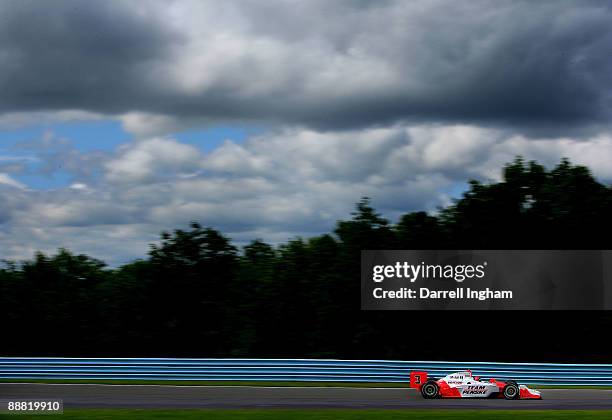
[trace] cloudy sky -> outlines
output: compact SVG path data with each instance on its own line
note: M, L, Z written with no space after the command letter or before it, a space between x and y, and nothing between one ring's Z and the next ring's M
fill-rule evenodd
M373 205L394 221L400 213L447 205L465 189L466 179L497 180L501 166L519 154L551 166L564 156L590 167L601 181L612 184L612 3L601 1L423 1L265 0L96 2L7 0L0 2L0 258L25 259L37 250L52 251L62 246L100 258L114 265L142 257L161 230L185 227L191 219L220 229L240 244L257 237L276 243L298 236L309 236L332 229L337 219L347 218L355 202L364 194L373 198Z

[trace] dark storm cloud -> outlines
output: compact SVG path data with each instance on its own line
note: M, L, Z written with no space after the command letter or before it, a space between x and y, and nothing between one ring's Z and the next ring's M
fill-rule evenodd
M127 108L143 103L149 96L146 78L147 62L163 55L165 48L178 39L177 35L166 28L156 15L145 9L139 12L129 9L126 4L111 2L57 1L39 2L38 1L8 1L0 4L0 61L2 68L0 79L1 98L0 107L3 111L85 109L101 112L123 112Z
M604 123L612 111L612 13L609 2L492 2L488 1L282 2L106 2L54 1L40 2L16 1L1 3L0 48L0 109L4 111L80 109L105 114L143 113L161 115L177 121L251 119L335 129L413 121L472 122L487 125L512 125L520 127L583 126Z

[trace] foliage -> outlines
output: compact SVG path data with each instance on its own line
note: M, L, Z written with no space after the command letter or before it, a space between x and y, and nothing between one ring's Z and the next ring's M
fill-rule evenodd
M322 409L250 408L245 409L65 409L62 419L89 419L93 420L120 419L166 419L197 420L201 419L220 420L282 420L286 419L307 420L375 420L379 419L394 420L457 420L479 418L494 418L500 420L514 420L517 416L516 410L510 410L439 409L375 409L367 408L351 409L341 408ZM533 420L584 419L609 419L612 414L611 410L579 410L521 409L520 414L521 419ZM39 415L20 414L19 419L38 419ZM0 414L0 418L13 419L14 415L5 415Z
M448 320L458 315L442 312L428 313L426 320L421 313L360 311L360 252L364 249L601 249L610 248L612 189L596 181L587 169L564 160L551 170L519 158L504 167L502 181L488 184L472 181L461 199L434 215L416 211L403 215L395 225L376 213L368 198L360 200L350 220L338 221L334 232L307 239L298 238L275 247L257 239L240 250L218 231L193 222L189 229L162 234L160 243L151 246L148 258L113 269L92 258L62 250L52 257L38 252L33 260L19 264L8 261L0 271L0 322L4 336L2 351L3 355L258 357L319 357L478 360L612 361L612 351L599 343L599 336L612 327L612 317L604 312L541 312L536 315L541 328L535 330L526 328L535 314L527 312L469 313L460 315L478 319L479 329L463 331L496 349L437 346L439 338L457 333L457 323Z

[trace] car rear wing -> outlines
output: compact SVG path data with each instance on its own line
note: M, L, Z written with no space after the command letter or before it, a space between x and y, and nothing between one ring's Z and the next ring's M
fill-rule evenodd
M424 371L412 371L410 374L410 388L415 388L420 389L423 384L428 381L428 373Z

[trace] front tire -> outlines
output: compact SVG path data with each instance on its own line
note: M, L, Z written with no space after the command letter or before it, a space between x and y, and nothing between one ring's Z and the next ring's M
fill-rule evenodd
M438 397L439 395L439 388L438 383L432 380L428 380L421 388L421 393L424 399L433 399Z
M519 398L520 394L520 390L518 384L514 381L507 381L505 386L503 390L503 395L505 399L510 400L514 400Z

